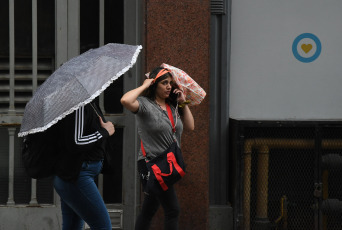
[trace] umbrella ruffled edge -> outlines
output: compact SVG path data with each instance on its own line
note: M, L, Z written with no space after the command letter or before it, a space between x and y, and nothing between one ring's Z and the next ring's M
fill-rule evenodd
M82 106L86 105L92 101L98 96L118 78L132 68L136 62L139 54L143 46L139 45L138 45L129 65L124 68L114 76L106 83L103 85L101 89L97 91L88 99L83 102L82 102L65 112L61 115L50 122L46 125L42 127L31 129L27 131L21 132L18 133L18 137L23 137L32 134L40 132L43 132L73 112Z

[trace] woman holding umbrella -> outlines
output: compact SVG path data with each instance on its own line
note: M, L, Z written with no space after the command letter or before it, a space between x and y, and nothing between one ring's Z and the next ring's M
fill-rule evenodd
M99 108L91 102L103 92L106 88L134 65L143 46L109 43L98 48L90 50L70 59L57 69L37 90L26 106L20 130L18 137L24 137L30 134L40 133L38 137L44 136L44 146L40 146L41 141L35 136L34 141L29 141L33 136L26 140L26 152L34 154L48 152L42 159L55 160L41 164L41 158L26 159L32 176L48 176L54 173L54 186L61 199L61 204L63 220L63 230L69 230L83 229L84 221L93 229L112 229L107 209L94 181L95 177L100 173L106 149L105 146L106 138L112 135L115 131L113 124L105 121L104 117ZM36 141L39 143L34 145L39 150L33 153L28 150L28 144ZM49 165L48 170L40 165Z
M128 92L121 98L121 102L125 108L136 114L138 131L140 137L147 154L147 158L149 161L165 150L176 140L179 147L181 144L181 137L183 129L194 130L194 118L189 108L186 104L185 96L182 90L177 87L174 82L169 70L162 67L157 67L149 74L149 78L145 80L141 86ZM151 221L159 206L161 204L164 210L165 218L165 229L178 230L179 205L174 187L171 187L160 194L145 194L141 212L137 219L135 229L137 230L149 228ZM140 149L138 155L138 169L143 187L145 188L148 175L148 172L142 150ZM171 106L172 115L175 121L175 127L170 127L171 123L168 117L167 106ZM183 108L177 108L179 104Z
M83 106L67 116L57 124L59 127L59 134L58 143L59 141L60 155L56 163L54 182L54 186L61 199L61 205L63 221L63 230L82 230L85 221L92 229L112 230L110 218L107 209L95 183L95 179L102 169L104 156L106 150L105 148L106 138L114 134L115 130L114 126L111 121L105 122L103 115L97 105L92 102Z

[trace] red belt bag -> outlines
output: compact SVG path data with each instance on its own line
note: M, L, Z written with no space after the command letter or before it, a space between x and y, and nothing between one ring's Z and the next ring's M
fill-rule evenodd
M185 175L185 164L183 159L181 150L178 146L176 142L173 142L168 149L161 154L151 160L146 162L147 167L150 173L149 178L145 187L145 193L151 193L158 194L169 189L170 185L171 186L179 180ZM166 104L167 109L169 118L171 122L173 128L173 132L175 132L175 127L171 110L170 105ZM141 141L141 147L143 155L146 157L146 152Z

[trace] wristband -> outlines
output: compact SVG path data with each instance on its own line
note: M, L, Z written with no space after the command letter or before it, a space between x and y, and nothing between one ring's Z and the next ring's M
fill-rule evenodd
M181 104L178 105L179 108L182 108L186 105L190 103L190 100L187 100L185 101Z

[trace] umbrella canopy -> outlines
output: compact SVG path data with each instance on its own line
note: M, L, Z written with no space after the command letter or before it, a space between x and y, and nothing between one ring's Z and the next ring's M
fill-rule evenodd
M187 73L180 69L170 65L164 63L160 66L169 70L174 80L178 86L184 93L186 97L186 100L190 101L190 105L196 105L200 104L203 99L205 98L206 94L206 93Z
M52 74L37 90L31 99L26 105L20 131L18 136L21 137L34 133L44 131L80 107L90 102L99 95L115 80L126 72L134 65L136 61L142 46L137 46L111 43L96 49L92 49L78 56L71 59L65 63Z

